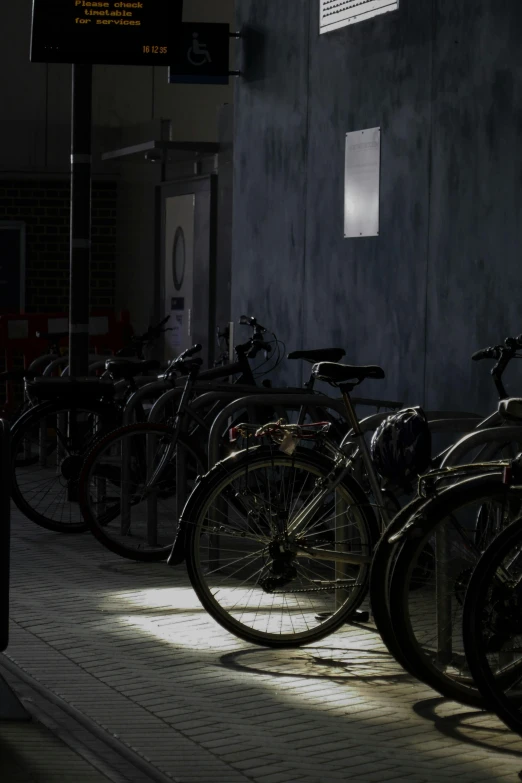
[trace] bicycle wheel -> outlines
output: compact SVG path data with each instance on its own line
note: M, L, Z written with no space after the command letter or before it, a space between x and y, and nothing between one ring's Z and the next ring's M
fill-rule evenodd
M471 673L488 706L513 730L522 735L522 519L520 516L491 544L481 558L471 578L465 600L463 620L463 634L465 651Z
M172 443L173 431L167 424L137 423L116 430L100 440L86 459L79 481L79 499L84 520L95 537L109 550L128 559L152 562L166 559L176 537L178 526L178 509L188 495L201 469L202 459L182 435L178 436L177 446L167 463L165 456ZM161 462L165 464L153 487L146 486ZM178 491L179 469L185 469L184 496ZM189 457L181 462L178 458L181 448Z
M431 501L424 498L416 497L394 516L378 542L373 554L370 572L369 592L372 617L384 643L391 654L403 667L407 668L407 662L404 658L401 645L397 641L389 610L389 587L397 555L400 550L402 542L390 542L390 538L399 532L413 515L418 512L420 508Z
M204 477L193 493L183 513L182 527L186 543L187 568L193 587L205 609L227 630L248 642L273 647L292 647L316 641L337 629L363 601L367 591L371 553L378 536L377 523L369 502L357 483L349 476L333 490L323 489L323 483L332 471L333 463L317 453L299 448L291 457L270 446L260 446L236 454L221 462ZM312 512L297 525L296 515L303 514L306 507Z
M56 440L47 438L44 442L39 436L39 430L37 425L30 438L25 438L17 442L16 452L13 452L15 459L15 463L17 467L29 467L37 464L44 449L47 457L50 457L56 446ZM12 432L19 426L24 426L24 421L28 412L37 406L25 401L17 411L13 419ZM38 440L39 446L37 450L31 444Z
M447 697L474 706L483 706L483 700L473 681L465 655L462 634L462 611L466 589L482 551L476 544L478 539L484 547L521 512L522 493L502 484L502 475L498 473L465 480L443 492L438 501L421 508L408 532L396 557L389 590L390 619L408 671ZM476 536L479 525L482 534Z
M40 404L28 411L14 426L11 438L11 496L20 511L32 521L40 526L53 531L71 533L84 532L88 529L82 517L78 502L78 479L85 454L89 451L98 435L111 429L115 424L115 408L98 402L78 403L58 401Z

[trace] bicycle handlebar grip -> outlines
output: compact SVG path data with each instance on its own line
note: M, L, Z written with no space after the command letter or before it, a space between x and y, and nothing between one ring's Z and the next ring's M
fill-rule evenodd
M188 357L192 356L202 350L202 345L200 344L195 344L190 348L183 352L182 356L184 357Z
M499 354L497 348L493 348L489 347L489 348L482 349L472 354L472 360L477 361L488 358L498 358Z

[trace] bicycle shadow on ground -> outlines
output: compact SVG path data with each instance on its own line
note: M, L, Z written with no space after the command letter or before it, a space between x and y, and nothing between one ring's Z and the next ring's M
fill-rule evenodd
M431 722L437 731L447 737L482 749L522 758L522 739L513 732L498 719L492 724L493 713L483 710L470 708L465 705L460 705L462 712L447 714L440 714L437 710L453 709L457 703L443 697L418 701L413 706L413 711L420 717ZM481 739L476 736L480 731ZM489 739L484 739L485 734Z
M269 649L265 648L241 650L226 654L220 657L219 662L226 668L234 670L278 677L301 677L307 679L325 679L339 683L355 679L380 684L400 683L411 678L386 651L357 648L332 648L306 647L292 649Z

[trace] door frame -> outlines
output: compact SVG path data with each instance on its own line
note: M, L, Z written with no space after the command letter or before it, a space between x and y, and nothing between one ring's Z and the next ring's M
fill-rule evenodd
M200 354L205 366L209 366L215 357L216 267L217 227L217 173L167 182L157 186L155 195L156 223L155 303L156 323L162 319L165 294L165 273L164 264L166 255L165 238L165 203L167 198L193 194L195 198L194 215L194 282L192 316L192 330L193 344L201 342L203 349Z

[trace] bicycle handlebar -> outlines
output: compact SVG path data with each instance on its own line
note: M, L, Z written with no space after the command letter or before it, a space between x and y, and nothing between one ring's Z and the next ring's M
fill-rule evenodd
M196 344L182 352L176 360L177 361L190 357L202 350L202 344Z
M513 358L522 358L517 355L517 350L522 349L522 335L515 337L506 337L504 344L485 348L475 352L471 357L473 361L478 361L484 359L495 359L496 363L490 373L493 379L499 395L499 399L505 399L508 395L506 390L502 382L502 375Z
M500 357L500 353L499 346L495 347L491 347L479 350L472 354L472 360L477 361L488 358L492 358L497 359Z
M239 321L240 325L246 325L250 326L256 330L256 332L264 332L269 331L265 327L258 323L255 317L251 316L241 315Z

